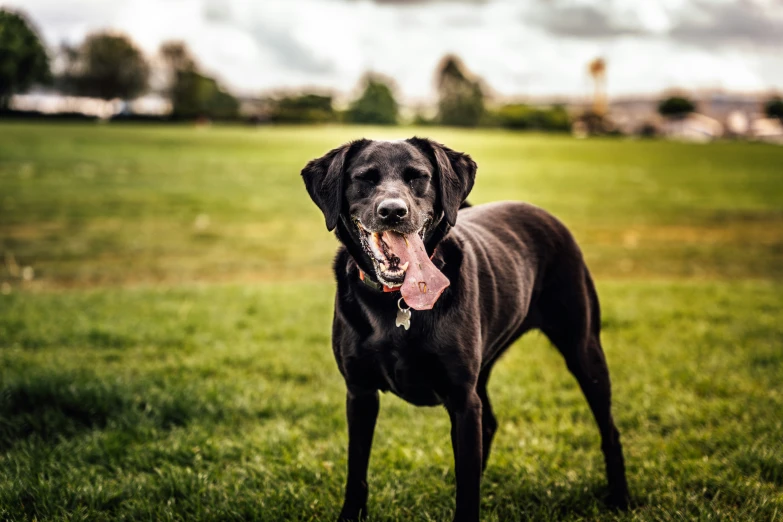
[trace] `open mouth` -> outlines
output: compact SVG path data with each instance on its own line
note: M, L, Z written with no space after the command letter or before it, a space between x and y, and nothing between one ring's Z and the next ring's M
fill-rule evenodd
M384 285L393 288L400 287L404 282L406 272L411 262L407 260L403 262L398 254L394 252L393 245L399 244L401 239L407 245L409 236L392 230L380 232L371 232L365 229L358 220L353 220L358 230L361 243L364 250L373 262L377 278ZM416 233L423 242L426 229L426 224ZM406 257L403 253L398 253Z

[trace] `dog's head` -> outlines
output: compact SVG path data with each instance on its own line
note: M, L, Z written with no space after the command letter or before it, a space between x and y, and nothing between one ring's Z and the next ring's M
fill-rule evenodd
M456 224L458 209L472 188L477 166L470 157L427 139L413 138L403 141L382 141L360 140L346 144L307 164L302 174L308 193L323 213L329 230L338 229L338 235L365 272L374 273L378 280L390 286L400 286L405 276L405 256L392 244L401 237L407 247L415 235L426 243L440 227Z

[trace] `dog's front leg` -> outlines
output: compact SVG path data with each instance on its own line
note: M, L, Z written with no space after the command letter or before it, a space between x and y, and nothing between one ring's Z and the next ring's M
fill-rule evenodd
M476 391L471 389L467 392L465 396L449 402L448 408L452 424L452 439L455 461L456 489L456 501L455 522L479 522L480 487L482 464L482 431L481 427L482 409L481 401Z
M348 461L348 473L344 503L338 521L357 521L365 518L367 514L367 500L368 496L367 473L374 431L379 408L378 391L353 391L349 389L347 393L347 400L346 405L349 436Z

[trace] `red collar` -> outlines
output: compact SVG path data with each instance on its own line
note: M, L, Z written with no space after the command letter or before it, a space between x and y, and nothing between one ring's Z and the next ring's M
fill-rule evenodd
M382 283L374 281L368 277L366 277L365 273L359 268L359 277L362 282L366 285L376 290L381 291L381 290L385 293L391 293L399 291L400 287L393 288L382 284Z

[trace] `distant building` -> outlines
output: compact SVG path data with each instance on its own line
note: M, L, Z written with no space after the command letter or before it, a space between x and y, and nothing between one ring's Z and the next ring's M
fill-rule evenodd
M41 92L13 96L10 105L12 109L22 111L33 111L46 114L67 113L79 113L104 119L120 114L135 114L157 116L168 115L171 111L171 104L166 98L155 94L149 94L129 102L123 101L118 99L109 101L96 98L73 96L66 96L55 93Z
M743 137L747 135L750 129L750 119L744 111L740 110L734 110L726 117L726 131L728 135L738 137Z
M684 135L691 136L696 140L713 139L705 136L715 135L715 124L707 124L702 133L703 122L697 123L698 118L679 124L666 122L658 113L658 105L667 93L656 95L622 96L611 99L607 116L621 132L628 134L638 134L654 128L664 135L668 131L679 139L690 139ZM764 100L769 97L769 93L729 93L719 90L704 90L684 94L690 99L694 101L700 114L718 122L723 128L720 133L725 136L746 137L750 135L750 124L761 109Z
M625 134L642 134L647 127L653 127L659 131L661 124L661 118L657 110L659 101L657 97L641 96L637 97L627 97L619 98L611 102L609 108L608 117L616 126L619 131Z
M724 129L722 124L716 119L697 113L690 113L681 118L670 118L665 120L662 125L662 131L663 135L671 139L695 142L708 142L723 136Z
M750 123L750 136L761 141L783 144L783 125L779 119L775 118L757 118Z
M709 91L697 92L694 98L696 102L699 112L723 122L727 122L729 117L734 113L739 111L747 116L758 112L763 102L764 96L757 93L728 93L720 91Z

